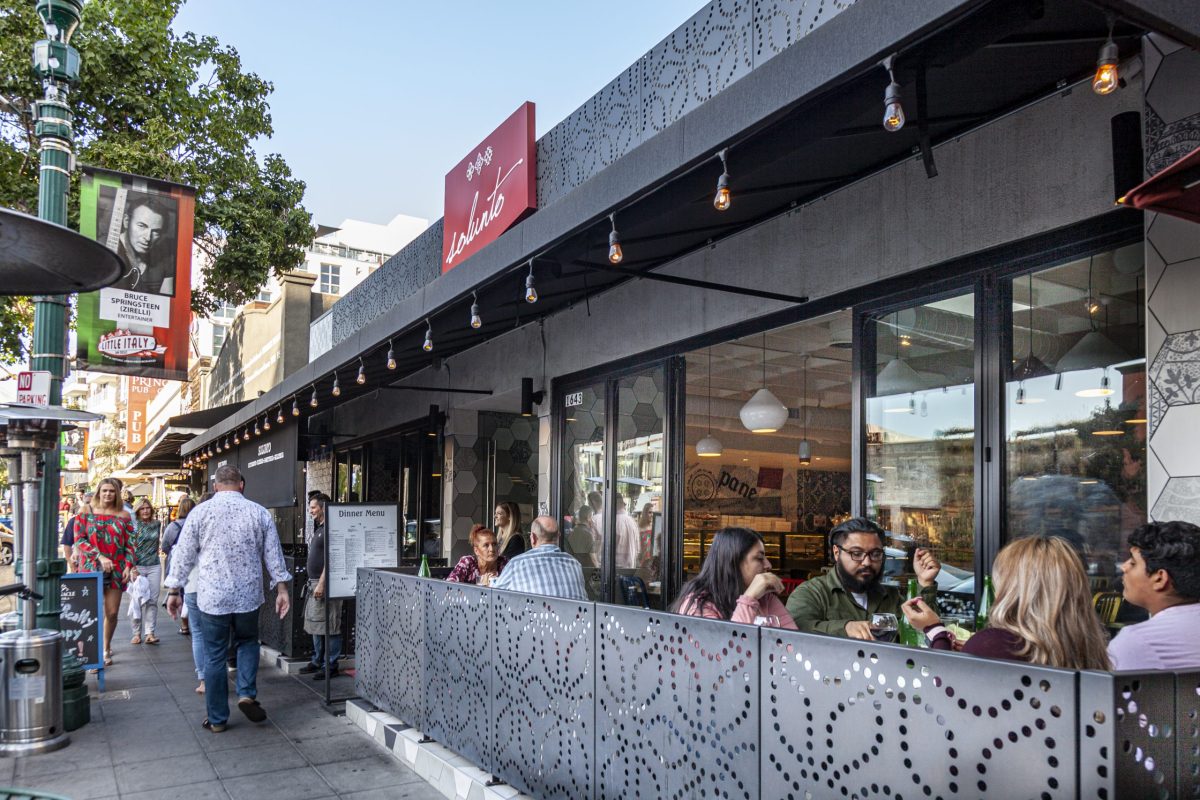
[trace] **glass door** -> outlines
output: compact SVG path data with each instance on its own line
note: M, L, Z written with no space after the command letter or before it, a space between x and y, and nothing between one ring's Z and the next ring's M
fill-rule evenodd
M562 521L562 548L578 559L582 567L590 600L608 600L602 581L605 497L607 492L605 456L606 428L606 383L601 381L572 389L564 394L560 406L560 517Z

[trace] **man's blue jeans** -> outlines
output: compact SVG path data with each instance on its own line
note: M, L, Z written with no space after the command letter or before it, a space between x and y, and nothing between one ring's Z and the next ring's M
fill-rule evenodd
M340 635L332 635L328 636L329 645L325 663L322 663L323 635L312 635L313 647L312 665L328 668L333 671L337 671L337 661L341 654L342 639Z
M256 685L260 648L258 637L258 610L249 612L215 615L200 611L199 618L205 644L206 658L205 681L207 717L212 725L226 724L229 718L228 689L226 664L231 629L235 644L237 665L236 676L236 685L238 697L256 698Z

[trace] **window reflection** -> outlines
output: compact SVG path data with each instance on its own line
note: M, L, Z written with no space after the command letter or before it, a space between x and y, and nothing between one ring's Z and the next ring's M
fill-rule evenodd
M1142 315L1142 246L1138 244L1013 279L1013 367L1007 386L1008 535L1054 534L1068 539L1081 551L1095 590L1109 589L1126 535L1146 516L1146 406L1144 325Z
M601 567L603 560L603 500L606 488L604 451L605 429L605 384L601 382L567 394L564 404L561 461L561 497L563 524L562 548L580 560L590 599L604 600L601 582Z
M938 580L943 610L952 615L974 613L975 502L974 445L975 427L974 342L974 293L968 293L891 313L873 321L875 345L873 374L868 375L865 511L889 533L884 580L900 581L912 573L911 558L916 547L931 548L944 566Z

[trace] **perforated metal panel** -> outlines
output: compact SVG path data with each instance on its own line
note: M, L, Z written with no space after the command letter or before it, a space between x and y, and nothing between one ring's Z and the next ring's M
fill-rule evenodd
M759 798L759 678L758 629L705 619L601 605L597 607L597 724L598 798Z
M1176 674L1176 718L1175 733L1177 748L1177 778L1176 797L1200 800L1200 672Z
M1130 673L1082 672L1080 680L1080 769L1082 796L1101 798L1128 798L1168 800L1175 797L1175 768L1176 684L1174 674L1165 672Z
M438 581L423 581L426 596L425 619L425 640L426 658L423 666L426 716L424 733L474 762L483 769L492 769L492 752L491 735L493 668L491 661L491 615L488 591L474 586Z
M837 796L908 798L934 797L1075 798L1076 673L940 652L764 629L763 634L763 797L807 799Z
M424 661L426 657L425 634L425 593L417 579L397 574L359 568L358 573L357 602L357 628L360 633L356 658L356 692L376 706L421 729L425 727Z
M573 800L592 797L594 770L594 651L595 605L552 598L489 590L493 606L494 644L493 679L494 773L523 792L539 798Z

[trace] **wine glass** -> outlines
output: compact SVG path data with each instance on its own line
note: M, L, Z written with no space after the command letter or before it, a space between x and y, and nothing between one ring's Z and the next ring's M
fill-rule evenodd
M780 627L780 618L776 615L757 615L754 620L754 624L759 626L776 627Z
M898 631L898 621L896 615L889 613L875 613L871 615L870 625L870 629L874 638L879 641L893 643L897 641Z

